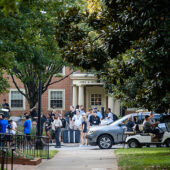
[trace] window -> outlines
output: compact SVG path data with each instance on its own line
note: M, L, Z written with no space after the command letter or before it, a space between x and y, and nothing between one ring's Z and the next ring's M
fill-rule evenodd
M54 105L57 109L64 109L64 94L65 96L64 90L49 90L49 109L52 109Z
M60 75L65 75L65 66L59 70L58 73Z
M102 95L100 94L91 94L91 104L92 106L97 105L102 105Z
M16 110L25 109L25 99L23 95L16 90L11 90L10 93L10 107L11 109Z

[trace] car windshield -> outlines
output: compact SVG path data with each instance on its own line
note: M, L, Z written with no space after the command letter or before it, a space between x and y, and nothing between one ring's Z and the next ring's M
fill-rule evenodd
M112 127L112 125L116 125L121 124L131 116L133 115L127 115L118 120L110 124Z

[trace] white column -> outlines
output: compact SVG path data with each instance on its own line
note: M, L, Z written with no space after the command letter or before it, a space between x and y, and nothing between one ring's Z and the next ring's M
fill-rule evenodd
M84 86L80 85L79 88L79 92L78 105L83 105L84 107Z
M115 100L115 110L114 110L116 115L119 116L120 114L120 101L119 100Z
M109 96L108 97L108 109L109 107L114 114L114 101L113 97Z
M73 103L71 104L75 107L76 107L78 103L77 98L78 98L77 93L77 86L73 85L73 92L72 99Z

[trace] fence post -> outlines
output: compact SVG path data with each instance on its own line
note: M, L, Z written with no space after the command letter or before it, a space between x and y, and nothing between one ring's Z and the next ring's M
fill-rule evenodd
M11 170L13 170L13 161L14 157L13 153L15 150L15 148L10 149L12 150L12 151L11 164Z
M2 148L2 159L1 170L4 170L5 157L5 152Z

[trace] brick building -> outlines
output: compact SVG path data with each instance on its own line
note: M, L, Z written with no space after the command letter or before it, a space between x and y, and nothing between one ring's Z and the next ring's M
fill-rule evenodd
M109 107L113 110L112 111L118 115L120 114L120 102L117 100L115 100L107 94L103 86L104 85L102 82L98 82L94 75L85 73L74 72L72 75L63 80L58 83L51 85L47 90L42 96L42 112L44 113L48 113L52 110L52 106L57 106L57 110L61 111L62 110L65 112L69 110L69 106L72 105L76 106L77 105L84 105L85 110L88 110L89 107L96 107L100 110L102 106L105 109ZM10 87L9 92L8 94L4 94L0 96L0 103L2 103L3 99L6 98L10 106L12 116L13 115L21 115L24 113L29 111L29 107L28 103L25 99L17 90L11 79L9 77ZM68 67L64 67L61 73L64 77L64 75L68 75L70 73L70 69ZM24 88L22 83L18 80L17 81L20 89L24 91Z

